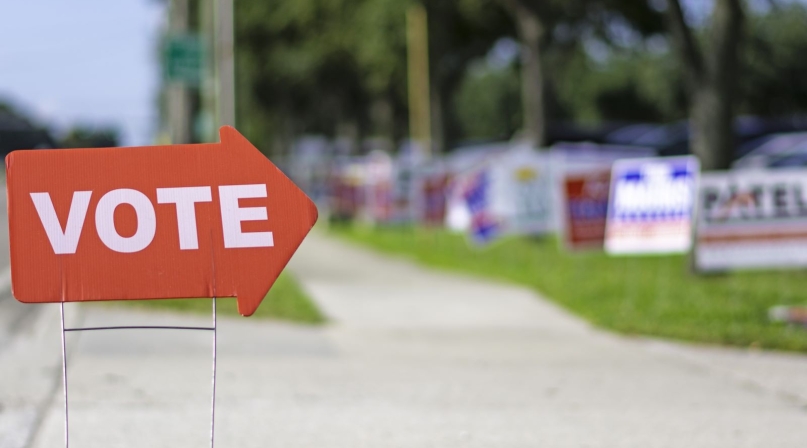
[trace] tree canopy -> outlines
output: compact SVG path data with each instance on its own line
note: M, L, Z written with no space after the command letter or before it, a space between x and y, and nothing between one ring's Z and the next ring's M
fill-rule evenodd
M691 82L699 66L713 67L711 47L723 45L716 27L724 26L720 5L743 5L742 0L716 0L713 14L705 20L675 22L676 7L687 16L687 2L619 0L422 0L428 15L433 135L447 149L466 139L508 138L534 126L560 121L595 123L614 121L668 122L690 117L704 85ZM355 141L378 135L397 143L408 136L406 11L415 0L239 0L236 4L237 67L239 84L239 126L267 151L284 151L295 136L310 133L347 137ZM738 83L725 113L773 115L803 113L807 107L807 64L802 56L807 48L807 9L799 3L779 1L764 10L744 8L742 40L737 42L737 66L730 70Z

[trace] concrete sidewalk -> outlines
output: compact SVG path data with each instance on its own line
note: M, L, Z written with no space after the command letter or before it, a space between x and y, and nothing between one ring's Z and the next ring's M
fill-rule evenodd
M531 291L523 288L425 269L401 257L393 258L357 248L351 245L314 234L290 265L325 311L343 325L353 328L449 329L472 328L478 331L497 329L506 331L518 328L528 328L545 338L580 339L584 341L609 340L622 346L677 360L745 385L762 389L798 402L807 408L807 356L803 355L677 343L652 339L620 337L592 329L588 324ZM346 262L335 264L332 260L341 258Z
M219 371L216 446L221 447L686 447L802 447L807 439L807 357L694 347L614 336L593 329L524 289L426 270L407 262L378 255L314 234L304 244L289 267L334 322L322 329L238 319L222 319L219 334ZM204 446L209 436L210 335L155 331L149 333L111 332L71 335L70 383L71 443L73 447L193 447ZM83 308L84 324L206 324L207 319L125 312L105 307ZM55 393L32 446L53 447L63 444L61 391Z

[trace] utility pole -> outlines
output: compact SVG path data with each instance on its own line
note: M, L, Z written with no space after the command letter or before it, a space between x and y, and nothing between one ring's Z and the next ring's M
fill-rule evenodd
M171 142L175 144L190 143L191 139L190 116L190 103L189 92L185 83L177 81L168 81L166 96L169 133ZM189 16L188 0L171 0L169 8L169 35L176 36L186 34L188 30Z
M407 11L407 43L408 77L409 127L411 140L422 147L429 158L432 152L431 131L430 97L428 47L428 34L427 13L422 3L414 3Z
M217 142L219 137L217 113L217 93L216 62L213 52L215 48L215 12L216 0L198 0L198 5L199 32L204 42L205 55L203 59L202 74L200 81L201 119L201 142Z
M234 55L234 25L233 0L216 0L215 35L215 61L217 84L217 120L219 125L235 126L235 90Z

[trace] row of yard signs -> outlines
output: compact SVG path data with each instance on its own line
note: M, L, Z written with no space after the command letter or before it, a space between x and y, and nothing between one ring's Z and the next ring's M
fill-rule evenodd
M588 148L579 146L540 152L524 147L493 147L452 155L426 165L405 166L388 157L376 159L375 176L365 173L370 182L355 181L354 198L364 194L365 215L378 224L412 222L466 232L473 244L486 245L506 235L535 235L558 233L563 246L569 250L601 249L612 255L685 253L694 249L695 266L701 271L807 266L807 170L748 170L700 174L698 159L692 156L659 158L647 156L648 152L615 148ZM359 209L362 201L357 199L350 206Z
M698 160L693 157L629 159L616 161L609 173L602 171L585 176L567 176L565 180L566 204L569 218L565 227L567 244L572 248L590 241L596 248L601 229L605 227L603 242L604 249L611 254L685 253L694 247L695 267L701 271L722 271L736 269L790 268L807 266L807 170L740 170L699 174ZM610 190L606 196L596 185L603 182L610 173Z

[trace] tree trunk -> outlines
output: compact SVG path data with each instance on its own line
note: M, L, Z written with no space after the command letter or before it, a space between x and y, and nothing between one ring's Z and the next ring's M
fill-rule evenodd
M714 8L712 22L708 41L709 47L705 52L697 49L692 31L687 26L679 0L669 0L668 16L673 39L683 64L690 107L691 137L691 149L700 159L703 170L729 169L734 155L734 136L733 123L738 74L739 56L744 18L741 0L716 0Z
M515 23L521 46L521 84L522 96L523 136L532 145L536 147L542 147L546 140L545 132L546 125L544 89L544 77L542 63L541 41L544 33L544 27L540 17L534 5L530 4L528 0L499 0L509 12Z
M699 157L703 170L715 170L728 169L733 161L734 144L733 117L733 92L729 94L722 93L720 88L711 83L690 94L691 139L690 143L692 152Z

